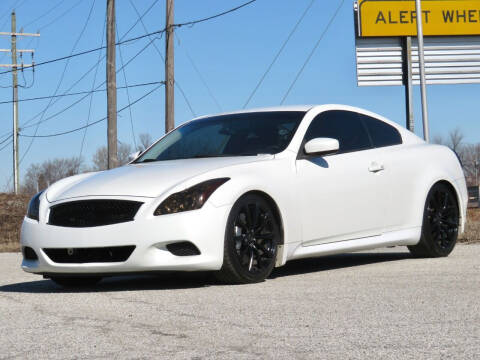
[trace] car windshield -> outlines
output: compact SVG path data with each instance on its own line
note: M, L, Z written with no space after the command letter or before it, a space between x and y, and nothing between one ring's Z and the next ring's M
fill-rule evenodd
M153 146L135 161L137 163L155 161L212 157L243 156L252 156L260 154L275 154L281 152L287 147L304 115L304 111L279 111L277 112L257 112L222 115L205 118L190 122L174 130Z

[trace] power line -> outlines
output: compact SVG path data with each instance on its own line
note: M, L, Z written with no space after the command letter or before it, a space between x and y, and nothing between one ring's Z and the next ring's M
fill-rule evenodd
M125 69L123 66L124 64L121 46L119 46L118 49L121 62L123 69L123 75L124 81L127 97L127 99L129 103L131 102L130 97ZM134 128L132 116L132 111L130 106L129 109L129 117L131 126L132 136L135 150L137 147L135 136ZM118 37L118 28L116 28L117 35Z
M12 144L13 140L10 140L9 142L2 147L0 148L0 152L1 151L6 148L10 146Z
M25 28L30 25L36 22L42 18L48 15L49 14L54 10L60 6L63 2L63 0L60 0L60 1L44 13L33 20L22 26L22 28Z
M225 15L236 11L255 2L257 0L252 0L243 4L231 9L215 15L208 17L192 21L179 24L175 24L172 26L177 27L188 26L192 26L196 24L214 19Z
M72 133L81 130L99 123L106 120L108 116L106 116L102 118L84 126L58 133L51 134L37 135L33 135L19 134L19 136L33 138L44 138L55 137L64 135ZM131 103L118 110L117 109L117 114L134 105L148 96L154 92L162 86L158 84L158 86L148 92L137 99Z
M99 63L105 59L105 55L88 70L77 80L63 93L65 94L72 89L86 77L92 70L97 68ZM140 19L137 19L135 23L128 29L120 39L120 41L126 37L134 28L138 23L152 8L159 0L155 0L153 4L147 9L144 12L140 17ZM43 114L40 112L25 122L21 127L24 127L31 122ZM78 101L74 102L71 106L69 106L64 110L67 110L78 103L84 99L84 97ZM133 57L135 57L145 49L143 49L138 53ZM59 100L54 100L53 105Z
M98 72L99 66L101 62L102 54L101 50L99 53L97 64L95 71L91 89L92 91L90 98L87 118L86 120L86 124L87 126L90 122L91 112L93 101L93 97L95 89L95 85ZM81 159L82 157L83 150L88 129L88 127L86 127L82 137L82 140L80 150L78 158ZM100 44L102 47L105 39L105 33L107 20L106 11L108 10L105 10L104 18L105 18L102 30L101 40L101 44Z
M223 110L204 78L187 50L184 50L187 57L190 63L200 79L203 84L207 90L208 93L219 110L220 111L222 112ZM180 46L180 39L177 33L175 31L174 35L178 38L177 39Z
M183 23L174 24L171 26L178 27L192 25L203 22L228 14L252 3L258 0L252 0L244 4L229 10L206 18ZM36 67L60 61L69 59L71 58L88 54L105 49L107 47L103 46L101 47L95 48L87 50L66 56L61 57L52 59L37 63ZM130 42L154 35L158 35L162 34L167 30L164 28L159 30L139 36L120 41L115 44L117 46ZM6 74L11 72L14 70L7 70L0 73L0 75Z
M106 89L94 89L92 90L88 90L70 93L38 97L31 98L19 99L18 102L32 101L49 99L52 98L56 98L74 96L87 94L89 95L93 93L106 91ZM118 89L133 88L137 87L141 87L151 85L163 84L164 83L161 81L152 82L133 84L126 86L120 86L116 88ZM8 104L14 101L10 100L8 101L4 101L0 102L0 104Z
M283 43L264 73L251 93L243 106L244 110L245 109L259 88L277 60L289 41L312 6L315 0L311 0L311 1L300 17L295 25Z
M323 39L325 34L327 33L331 25L337 16L345 1L346 0L341 0L335 12L327 24L327 25L324 30L321 34L320 37L305 61L291 84L288 89L280 103L282 105L285 101L289 94L292 89L308 63L311 59L313 55Z
M5 138L5 139L0 142L0 145L4 143L10 139L12 138L12 134L11 134L9 135Z
M88 24L91 18L96 0L93 0L92 4L88 13L87 18L80 33L77 38L72 48L71 54L73 52L79 43L84 34ZM64 66L64 68L54 93L56 95L60 88L66 73L70 60L69 58ZM36 126L35 133L36 134L42 122L43 118L45 114L51 106L54 98L50 98L49 102L43 111L39 121ZM21 163L28 153L32 146L35 139L36 138L32 138L26 150L21 157L20 162Z
M29 128L35 126L40 122L42 123L54 118L59 115L68 110L85 99L86 98L87 98L90 93L87 93L86 95L54 114L38 122L31 124L27 126L22 126L20 127L24 129ZM127 66L147 48L151 45L153 41L157 39L158 38L154 38L148 43L139 51L126 63L121 68L116 71L117 74L125 67ZM103 81L102 83L97 86L96 90L101 86L103 86L106 82L107 81Z
M35 65L36 67L56 62L64 60L68 60L72 58L88 54L105 49L106 49L106 46L96 48L69 55L49 60L42 62L40 62ZM150 36L164 33L167 30L162 29L140 36L139 36L122 41L120 41L115 44L116 46L141 39ZM0 76L1 75L12 72L14 70L8 70L6 71L0 72Z
M65 18L63 17L67 14L81 3L82 3L83 0L80 0L75 3L69 8L56 17L48 23L42 26L37 30L40 31L50 26L56 22L60 19Z
M175 81L175 85L179 90L184 100L193 116L196 117L195 111L194 111L192 106L183 89L180 84L176 79ZM164 63L165 59L161 52L155 43L152 44ZM139 20L146 33L148 33L148 30L145 25L142 19L140 17ZM130 0L130 3L137 15L139 17L139 13L133 2Z

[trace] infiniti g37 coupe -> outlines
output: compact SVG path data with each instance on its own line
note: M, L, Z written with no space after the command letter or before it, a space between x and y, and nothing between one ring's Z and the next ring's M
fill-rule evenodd
M407 246L414 256L445 257L452 251L465 223L467 192L462 168L454 152L443 146L429 144L393 122L367 111L343 105L323 105L273 108L238 112L199 118L186 123L167 134L127 165L108 171L81 174L61 180L32 198L21 231L23 258L22 267L25 271L43 275L64 286L91 284L106 276L125 273L171 270L191 271L211 270L223 281L231 283L259 282L269 276L273 268L294 259L390 246Z

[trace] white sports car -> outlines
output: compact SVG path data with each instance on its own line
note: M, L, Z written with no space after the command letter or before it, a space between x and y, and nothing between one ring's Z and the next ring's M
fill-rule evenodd
M464 175L459 161L454 152L444 146L429 144L393 122L367 111L343 105L285 107L246 111L199 118L183 124L163 137L128 165L108 171L82 174L61 180L32 198L21 231L23 258L22 267L25 271L43 275L64 286L92 284L105 276L125 273L170 270L213 270L221 280L232 283L258 282L268 277L274 267L284 265L288 260L397 245L407 246L415 256L437 257L446 256L453 250L459 233L463 231L466 215L467 193Z

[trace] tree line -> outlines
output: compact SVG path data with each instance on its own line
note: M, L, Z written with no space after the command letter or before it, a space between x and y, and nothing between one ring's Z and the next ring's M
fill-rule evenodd
M480 143L473 144L464 142L464 135L460 128L457 127L449 132L445 138L438 135L433 138L433 143L444 145L450 147L458 156L461 162L468 186L479 186L480 168L479 169L480 156Z
M31 164L27 170L21 188L21 192L27 194L33 194L41 190L46 188L55 182L66 177L76 175L81 173L106 170L108 162L108 154L106 146L100 146L92 156L92 163L89 165L85 163L84 159L79 157L61 158L57 158L36 164ZM130 155L136 151L143 151L151 145L152 139L149 134L144 133L139 135L137 148L135 149L128 143L118 143L118 158L120 166L126 164L131 160Z
M33 164L27 169L21 189L22 193L32 194L37 192L42 189L46 188L55 182L63 178L86 172L107 170L107 146L101 146L96 151L92 157L92 161L91 165L87 165L83 159L78 157L64 158L57 158L52 160L48 160L38 164ZM446 137L436 135L433 139L433 143L444 145L450 147L458 156L460 160L469 186L478 185L478 180L480 176L479 161L480 163L480 143L474 144L465 143L463 134L459 127L449 132ZM130 144L124 143L118 143L118 158L120 166L130 162L130 155L136 151L144 151L152 142L151 135L144 133L139 135L137 148L135 150Z

